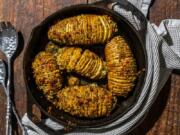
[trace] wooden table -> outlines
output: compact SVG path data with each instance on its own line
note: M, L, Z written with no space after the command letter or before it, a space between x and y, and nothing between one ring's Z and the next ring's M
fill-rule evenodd
M73 4L86 3L88 0L0 0L0 21L4 20L12 22L18 31L21 31L24 39L24 49L21 43L23 50L15 60L14 69L14 82L15 86L14 91L14 98L16 106L21 116L26 112L26 94L22 72L22 63L23 53L26 47L27 41L31 31L33 27L42 21L46 17L55 11L63 7L68 6ZM130 134L137 135L141 135L145 134L150 135L180 135L180 71L174 71L157 99L143 123L136 129ZM150 21L158 25L163 19L170 18L180 18L180 0L155 0L152 5L149 16ZM0 90L0 134L3 135L5 134L5 129L6 97L1 87ZM18 128L17 124L14 124L14 128L15 134L21 134ZM0 55L3 59L3 55Z

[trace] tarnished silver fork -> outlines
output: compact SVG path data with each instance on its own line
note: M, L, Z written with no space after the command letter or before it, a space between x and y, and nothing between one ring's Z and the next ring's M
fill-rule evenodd
M6 123L6 135L12 135L12 125L11 114L12 110L11 89L12 71L13 57L17 49L18 43L18 34L12 25L8 22L0 22L0 49L5 55L7 59L8 73L7 84L5 88L6 88L7 102L7 106ZM19 120L18 122L20 122Z
M0 60L0 85L2 85L5 93L7 96L6 84L6 80L5 82L6 78L6 72L7 74L5 64L3 60L1 58ZM12 105L12 110L18 122L18 123L22 130L23 134L24 135L25 135L25 130L23 125L22 124L21 119L18 114L15 107L14 103L11 101Z

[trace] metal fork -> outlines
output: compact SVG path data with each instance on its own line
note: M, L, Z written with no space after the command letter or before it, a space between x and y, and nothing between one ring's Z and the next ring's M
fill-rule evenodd
M11 113L12 109L11 96L11 90L12 70L13 57L17 49L18 43L18 34L14 28L11 24L12 23L6 22L0 22L0 49L5 55L7 59L8 73L7 84L6 88L7 102L7 106L6 123L6 135L12 135L12 128Z
M6 95L7 95L6 86L6 80L5 82L6 78L6 70L4 61L1 59L0 60L0 85L2 85ZM23 132L23 135L25 135L25 131L24 126L23 126L20 118L15 107L15 106L11 100L12 106L12 110L17 120L19 125L21 128Z

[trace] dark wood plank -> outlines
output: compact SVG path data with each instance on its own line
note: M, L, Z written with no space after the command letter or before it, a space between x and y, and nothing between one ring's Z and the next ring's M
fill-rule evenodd
M169 134L170 135L179 135L180 133L180 84L180 74L173 73L167 84L165 86L159 96L146 118L144 122L135 130L130 134L143 135L141 134L154 135L161 135L159 134L165 135ZM66 6L79 3L86 3L87 0L0 0L0 21L5 20L11 21L15 26L18 30L22 32L24 39L24 46L26 46L28 38L32 28L39 23L46 17L50 14L59 9ZM180 18L180 0L155 0L155 1L150 11L150 21L159 24L162 19L171 18ZM15 100L17 108L21 116L26 112L26 95L24 83L22 73L22 61L24 48L20 54L15 61L14 68L15 74L14 72L15 95ZM5 126L6 98L2 88L0 86L0 122L1 120L0 127L0 133L3 135L5 134ZM92 2L97 0L89 0Z
M151 9L150 10L150 18L151 22L153 22L157 24L159 24L161 21L162 20L170 18L175 19L180 19L180 0L165 0L167 1L159 0L154 0L154 3Z
M89 3L93 3L98 1L102 1L100 0L90 0L86 1Z

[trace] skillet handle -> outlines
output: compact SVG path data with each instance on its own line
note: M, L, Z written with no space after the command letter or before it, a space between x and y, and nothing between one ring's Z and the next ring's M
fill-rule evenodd
M41 120L47 118L43 116L46 116L40 111L38 107L36 107L34 99L30 93L29 92L28 90L27 95L28 93L27 100L27 111L25 123L23 123L24 125L28 127L29 126L33 128L33 129L39 133L44 132L49 135L59 135L67 133L72 131L75 130L76 127L63 125L65 127L59 130L54 130L51 128L45 125L43 121ZM42 135L43 134L45 133L42 133Z
M59 135L67 133L74 131L76 127L74 126L75 127L69 126L65 126L61 129L57 130L55 130L48 126L44 124L44 121L36 119L36 116L33 116L29 114L25 114L22 121L23 121L24 126L30 128L28 129L32 129L36 132L42 135Z
M69 127L69 130L66 130L66 127L62 129L58 130L56 130L56 131L45 125L44 124L43 122L39 122L37 123L33 123L36 124L37 127L43 131L44 131L49 135L61 135L69 132L73 130L73 127L71 130Z

